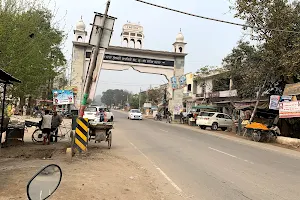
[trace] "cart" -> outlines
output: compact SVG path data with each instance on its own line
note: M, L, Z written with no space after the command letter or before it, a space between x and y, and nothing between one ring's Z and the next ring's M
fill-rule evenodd
M108 147L109 149L111 148L112 140L112 134L111 129L113 129L113 122L90 122L89 127L89 141L94 140L95 140L95 143L99 142L104 141L108 143Z
M246 125L245 127L248 137L251 137L253 141L260 142L269 142L276 139L277 136L276 131L275 131L271 128L270 128L265 125L261 123L254 122Z

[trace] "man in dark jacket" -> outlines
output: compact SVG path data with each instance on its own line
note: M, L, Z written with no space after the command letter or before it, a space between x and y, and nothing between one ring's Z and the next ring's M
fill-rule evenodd
M52 143L54 139L55 142L57 142L58 131L58 127L59 127L63 120L61 116L55 111L54 111L52 119L52 126L51 124L52 131L55 131L53 136L50 139Z

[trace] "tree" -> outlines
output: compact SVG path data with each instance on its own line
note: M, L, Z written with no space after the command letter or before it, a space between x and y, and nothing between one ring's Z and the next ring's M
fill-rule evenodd
M251 29L251 39L258 43L257 49L258 49L260 55L259 70L257 66L254 76L259 76L263 81L266 80L265 89L270 90L275 86L278 88L277 92L281 93L286 83L292 83L298 80L300 67L300 60L299 56L300 50L300 34L296 32L300 32L300 2L296 1L280 0L256 0L252 1L242 0L237 0L233 8L237 11L235 17L245 20L247 25L258 27L257 29ZM270 29L279 29L285 31L275 31ZM265 78L262 78L265 73ZM295 31L295 32L288 32L290 31Z
M260 85L263 83L266 78L267 71L264 71L262 57L262 52L253 45L248 42L239 41L237 47L233 48L232 52L227 56L223 60L223 67L229 71L233 81L235 89L237 89L238 95L242 98L250 98L254 97Z
M41 93L41 86L47 86L44 88L48 89L54 78L64 67L66 61L61 49L61 45L64 39L64 34L53 23L53 15L49 10L39 5L35 4L36 2L28 0L27 1L6 0L1 1L0 10L0 66L5 70L22 81L22 84L18 84L13 87L12 92L13 96L23 99L27 96L39 96Z
M153 104L157 105L161 102L162 102L164 95L164 91L160 88L156 88L158 89L149 89L147 93L148 93L148 100Z
M135 95L130 95L129 102L131 108L135 109L139 109L139 94L133 94Z
M113 105L111 104L117 105L121 104L122 105L127 101L127 97L129 98L130 93L126 91L117 89L113 90L110 89L102 93L101 101L105 104L108 105Z

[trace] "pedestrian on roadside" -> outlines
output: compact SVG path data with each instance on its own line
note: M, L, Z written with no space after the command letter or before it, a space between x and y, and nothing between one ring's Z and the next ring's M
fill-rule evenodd
M51 142L57 142L58 130L58 128L61 124L63 120L61 116L56 112L58 111L54 111L52 118L52 123L51 128L54 133L55 134L51 136L50 141Z
M41 127L43 134L46 134L47 138L47 143L49 146L50 142L50 137L51 129L52 117L49 113L51 112L49 110L45 110L45 115L43 115L41 123ZM44 145L46 142L46 140L44 136Z

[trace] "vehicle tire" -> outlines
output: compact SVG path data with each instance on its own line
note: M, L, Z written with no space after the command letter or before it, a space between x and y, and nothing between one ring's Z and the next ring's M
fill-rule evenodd
M33 132L32 137L32 141L35 143L43 142L43 134L41 129L37 129Z
M109 131L108 142L108 149L111 149L112 141L112 135L111 131Z
M214 122L211 127L211 130L217 131L218 129L218 123Z
M157 121L157 116L156 117L155 115L154 120Z
M198 126L202 129L205 130L206 128L206 126Z
M227 129L227 127L222 127L221 129L222 131L226 131Z
M252 134L252 137L253 141L258 142L261 140L261 131L254 130Z
M128 118L129 120L129 117Z

